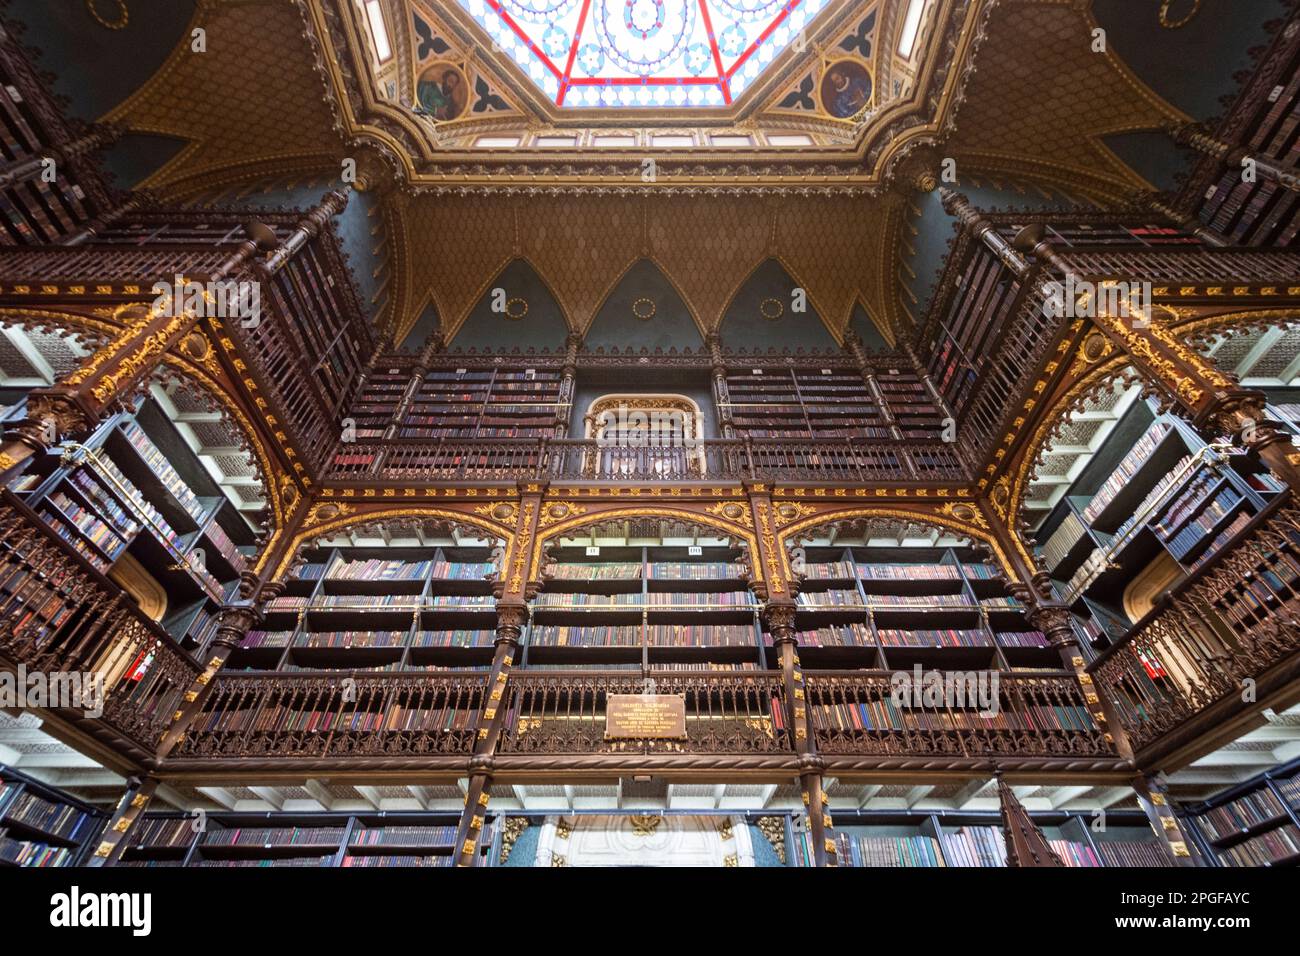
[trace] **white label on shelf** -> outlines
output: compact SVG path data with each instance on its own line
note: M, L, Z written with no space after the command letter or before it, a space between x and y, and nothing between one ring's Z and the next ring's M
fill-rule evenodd
M600 546L588 546L585 550L586 556L599 556L600 552Z
M752 374L760 377L763 373L762 369L756 369L752 369Z
M831 375L833 370L826 368L821 369L821 374L826 375Z
M702 556L703 551L701 546L688 546L688 554L691 556Z
M468 368L459 368L455 371L457 376L462 376L468 373Z
M1272 90L1268 98L1268 102L1275 103L1284 91L1284 85L1277 85Z
M12 101L16 103L23 103L23 97L17 88L11 85L7 85L5 88L7 93Z
M531 380L535 379L536 375L536 370L531 368L525 370L524 374L526 380Z

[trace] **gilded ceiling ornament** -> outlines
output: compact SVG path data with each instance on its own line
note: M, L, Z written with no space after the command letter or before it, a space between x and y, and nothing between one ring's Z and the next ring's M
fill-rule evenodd
M780 318L784 313L784 305L778 299L768 297L762 300L760 304L759 310L762 317L770 321L774 321Z
M651 299L647 297L639 297L633 302L631 310L635 318L644 321L648 321L656 316L657 310L656 303Z
M117 7L116 20L110 20L99 11L97 7L98 3L106 2L106 0L86 0L86 7L92 18L104 28L115 31L124 29L129 23L129 11L126 0L114 0Z
M1198 15L1202 6L1202 0L1163 0L1159 12L1159 21L1161 26L1167 29L1177 29L1183 27ZM1190 7L1184 15L1175 19L1171 14L1171 9L1181 2L1191 3Z
M815 507L796 502L784 502L774 505L773 513L776 526L781 528L801 518L816 512Z
M347 516L355 511L354 507L344 503L325 502L314 504L308 512L307 521L308 525L332 520L339 517Z
M473 509L474 513L504 523L512 523L518 512L517 506L511 502L496 502L478 506Z
M507 300L504 313L507 318L516 321L520 320L527 315L529 308L528 302L524 298L514 297Z
M705 509L708 514L752 528L753 524L752 517L748 508L744 504L737 502L718 502Z
M587 513L587 508L582 505L562 501L549 504L545 507L539 520L540 527L548 527L554 524L572 517L580 516Z
M663 821L661 816L648 814L630 815L629 820L634 833L638 836L647 837L654 834Z

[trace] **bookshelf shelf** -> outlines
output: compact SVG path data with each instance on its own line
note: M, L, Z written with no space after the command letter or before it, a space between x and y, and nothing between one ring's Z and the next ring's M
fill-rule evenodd
M106 820L103 812L41 783L34 778L0 764L0 867L62 867L79 865L83 862Z
M1177 812L1188 822L1193 836L1200 846L1202 857L1212 865L1228 867L1288 867L1300 864L1300 779L1300 760L1293 760L1243 783L1199 804L1176 807Z

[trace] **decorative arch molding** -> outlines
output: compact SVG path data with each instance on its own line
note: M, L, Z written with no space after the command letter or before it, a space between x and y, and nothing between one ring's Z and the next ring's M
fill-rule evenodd
M1005 573L1014 580L1016 574L1013 563L999 543L978 505L973 502L947 502L930 509L880 508L829 508L818 510L801 502L773 502L773 510L777 523L789 522L777 532L779 545L787 555L801 534L812 529L846 521L877 517L893 518L931 526L937 529L954 532L986 548ZM805 517L794 517L802 512Z
M720 531L743 542L750 555L758 554L758 542L753 530L751 513L747 501L717 502L710 505L700 504L700 510L651 504L630 507L617 503L588 504L558 500L543 504L530 559L528 581L538 581L544 561L543 556L546 546L559 538L608 521L624 518L672 519Z
M1008 524L1019 541L1018 529L1023 518L1025 491L1034 475L1038 461L1050 441L1072 418L1085 402L1122 375L1131 375L1135 383L1140 382L1140 377L1125 355L1110 354L1091 367L1078 379L1047 409L1039 426L1026 446L1018 468L1011 479L1007 506ZM1251 329L1271 327L1279 324L1300 325L1300 309L1252 309L1189 317L1173 326L1179 337L1195 346L1220 333L1247 331Z
M475 510L481 513L432 507L381 508L367 510L345 502L326 501L313 504L309 510L303 525L294 534L269 579L281 580L305 544L314 539L353 528L409 519L422 520L439 520L480 530L509 547L515 536L513 529L485 516L491 506L479 506ZM259 571L271 552L266 551L258 566Z

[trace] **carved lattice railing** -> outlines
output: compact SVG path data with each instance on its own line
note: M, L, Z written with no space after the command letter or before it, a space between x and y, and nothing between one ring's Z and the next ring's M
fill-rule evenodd
M881 673L809 674L807 678L808 712L818 752L828 755L867 755L889 757L928 755L961 758L1006 757L1112 757L1115 751L1092 721L1079 682L1068 676L1030 676L984 671L972 673L976 681L984 681L983 697L977 684L963 684L962 698L947 693L943 703L928 703L923 688L919 698L911 691L894 695L895 674Z
M40 674L48 687L60 686L63 693L50 709L77 711L90 718L101 704L103 721L145 749L151 752L201 667L163 631L141 614L132 600L100 574L10 492L0 492L0 659L12 667L24 666L26 674ZM102 702L98 691L86 692L86 676L102 688ZM81 688L75 700L71 698L74 685Z
M1300 509L1289 499L1273 503L1251 522L1228 547L1164 599L1118 643L1097 658L1088 668L1136 750L1151 744L1219 701L1239 696L1271 668L1300 651Z

